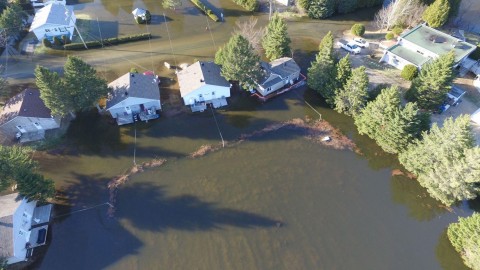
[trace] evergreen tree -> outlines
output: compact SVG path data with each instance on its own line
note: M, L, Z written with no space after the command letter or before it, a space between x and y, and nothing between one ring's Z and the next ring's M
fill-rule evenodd
M37 66L34 72L36 79L36 84L40 91L40 97L45 104L45 106L51 110L52 115L59 116L63 116L72 110L73 106L67 92L65 90L64 84L58 73L49 71L48 69L41 66Z
M469 118L466 114L454 120L451 117L444 121L442 129L434 123L429 133L423 132L423 140L415 140L404 152L399 155L399 159L406 169L418 176L419 183L427 189L432 197L441 201L446 205L450 205L460 200L475 198L479 191L480 177L479 173L480 167L478 160L480 157L480 149L473 149L474 141Z
M109 91L105 80L98 77L94 68L76 56L68 56L67 60L64 66L64 74L65 90L68 94L74 111L82 111L87 110L95 106L100 98L105 97Z
M221 65L221 75L228 80L237 81L246 89L248 89L253 86L260 75L259 63L260 59L250 43L243 36L236 34L230 38L226 45L218 50L215 56L215 63Z
M308 15L310 18L319 19L323 19L329 17L334 14L335 8L335 0L311 0L309 6L308 11Z
M12 3L3 11L0 17L0 28L5 29L7 36L14 36L18 34L23 28L23 19L27 17L21 6L17 4Z
M450 5L449 0L436 0L430 5L429 5L422 15L422 18L427 22L430 27L437 28L443 26L447 21L449 16L450 10Z
M287 32L287 26L284 20L280 17L278 13L275 13L272 17L267 26L266 33L262 41L262 45L265 51L266 56L271 60L277 59L281 57L288 56L292 53L289 46L291 42Z
M333 48L333 36L331 32L328 32L326 36L321 40L319 47L319 51L314 61L312 61L311 66L308 70L308 83L309 87L317 91L325 98L326 102L332 106L334 105L334 99L336 84L335 77L336 79L336 66L335 68L336 61Z
M0 191L5 190L18 180L18 171L33 171L38 164L31 159L31 150L27 148L15 146L9 147L0 145Z
M421 132L423 127L422 122L423 115L419 113L417 106L413 103L408 103L403 109L401 106L399 90L395 87L383 89L374 101L369 102L365 108L354 120L360 134L365 134L376 141L383 150L390 153L398 153L404 150L407 146L414 138L418 137Z
M349 13L353 11L357 8L358 1L356 0L337 0L337 12L341 14Z
M453 69L454 61L455 57L453 52L445 54L425 65L423 67L419 75L412 82L411 88L407 94L410 100L417 102L420 108L424 109L435 110L444 102L446 95L451 90L451 84L454 78Z
M336 77L337 89L341 89L346 84L347 80L351 77L352 73L351 60L350 62L349 54L347 54L342 58L340 60L336 66Z
M480 270L480 213L476 212L472 216L464 218L459 217L458 223L453 223L448 226L448 230L447 232L448 238L455 249L462 257L466 265L474 270Z
M335 108L338 112L347 114L348 115L355 115L359 113L364 107L368 97L368 77L366 73L366 69L363 65L361 67L354 69L351 76L347 81L343 88L339 88L335 96Z
M20 177L17 181L17 188L20 195L30 200L35 200L41 202L45 202L46 200L55 196L55 186L53 180L44 178L45 177L37 173L24 171L19 173Z

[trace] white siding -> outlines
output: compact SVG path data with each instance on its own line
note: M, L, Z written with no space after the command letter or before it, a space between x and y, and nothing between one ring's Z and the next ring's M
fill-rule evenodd
M161 105L159 100L140 98L132 97L130 97L115 105L108 109L108 110L113 118L117 118L117 114L122 114L127 113L126 107L129 107L131 112L134 113L139 113L141 110L141 104L143 104L145 109L150 109L148 108L154 107L158 110L161 109Z
M418 67L418 66L388 51L387 51L380 61L381 62L385 62L401 70L408 64L413 65Z
M230 87L217 86L211 85L205 85L195 90L183 97L183 98L185 105L191 105L195 103L195 101L198 102L203 101L207 102L207 103L213 99L217 99L223 97L228 98L226 97L230 97Z
M24 117L18 116L3 125L0 128L6 135L14 137L17 132L19 132L17 126L20 126L28 132L36 132L39 130L34 123L38 123L40 127L44 130L54 129L60 127L60 118L48 118L28 117Z

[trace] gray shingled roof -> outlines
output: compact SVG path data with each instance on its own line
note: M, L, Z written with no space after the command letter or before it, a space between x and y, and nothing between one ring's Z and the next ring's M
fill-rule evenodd
M300 68L292 58L284 57L274 60L270 63L262 62L260 64L264 71L264 76L260 84L263 88L267 88L277 83L282 80L282 78L286 77L296 72L300 72Z
M300 72L300 68L297 64L292 58L284 57L271 61L270 64L270 69L271 69L273 73L280 75L282 78L290 75L296 72Z
M63 25L69 25L71 19L71 14L73 14L73 6L68 6L61 4L57 3L53 3L45 6L37 11L31 25L30 30L31 31L42 26L46 24Z
M224 78L220 74L220 67L212 62L208 62L198 61L178 73L177 75L179 83L181 95L183 97L187 95L197 89L207 84L219 86L230 87L230 83Z
M20 198L18 193L14 193L8 195L0 196L0 257L8 258L14 255L13 226L13 216L15 212L23 200Z
M28 117L49 118L51 117L51 111L47 108L43 102L40 97L40 92L38 89L29 88L25 89L25 90L8 100L3 109L0 113L0 125L5 123L18 116Z
M136 73L127 73L114 81L107 86L112 89L107 100L107 104L106 108L108 109L129 97L145 98L148 99L160 100L160 93L158 85L158 80L152 75L147 75Z

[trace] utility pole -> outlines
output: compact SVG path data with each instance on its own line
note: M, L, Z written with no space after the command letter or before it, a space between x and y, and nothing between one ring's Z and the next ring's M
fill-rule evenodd
M71 15L74 13L70 14L68 13L70 13L68 9L66 8L66 4L64 7L65 7L65 13L66 17L65 21L66 20L70 19L73 24L74 28L77 32L78 33L80 38L86 49L88 49L88 48L80 32L76 26L76 22L74 21L73 20Z
M274 0L269 0L269 20L271 20L272 14L272 1Z

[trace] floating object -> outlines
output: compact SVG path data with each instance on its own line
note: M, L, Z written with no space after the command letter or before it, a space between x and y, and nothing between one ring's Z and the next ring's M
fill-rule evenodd
M327 142L331 141L331 137L330 136L326 136L322 138L321 141L326 142Z

